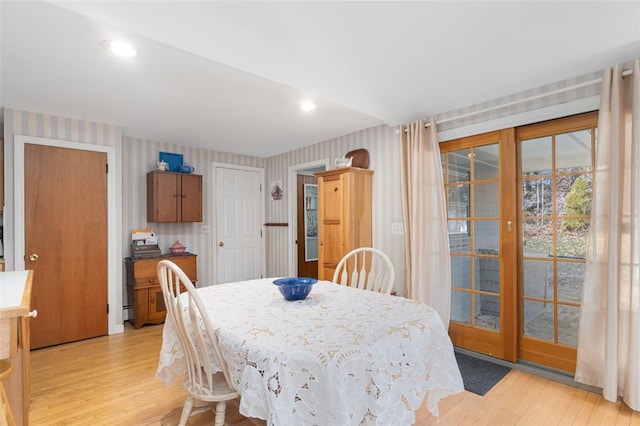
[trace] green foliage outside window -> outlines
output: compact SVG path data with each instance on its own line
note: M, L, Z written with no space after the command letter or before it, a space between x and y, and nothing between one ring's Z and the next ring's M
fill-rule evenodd
M566 201L565 214L568 216L588 216L584 219L573 218L564 220L564 225L566 230L576 230L574 231L585 230L589 225L589 218L591 211L591 206L592 194L591 189L587 181L584 177L578 177L575 181L566 197Z

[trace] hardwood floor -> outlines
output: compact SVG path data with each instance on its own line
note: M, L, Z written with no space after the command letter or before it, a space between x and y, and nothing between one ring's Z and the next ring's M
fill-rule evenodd
M32 358L30 425L174 425L178 423L186 395L180 380L169 386L155 378L163 325L147 326L135 331L127 322L123 334L97 338L33 351ZM451 396L440 402L440 422L423 407L416 412L417 425L569 425L640 425L640 413L631 411L625 404L607 402L599 395L516 370L513 370L484 397L467 392ZM246 426L265 425L264 421L246 418L238 413L237 401L228 405L226 419L228 425ZM213 424L213 416L209 412L191 417L188 424L197 426Z

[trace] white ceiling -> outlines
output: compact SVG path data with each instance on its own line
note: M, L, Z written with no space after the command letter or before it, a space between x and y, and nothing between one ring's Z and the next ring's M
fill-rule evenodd
M379 2L302 2L120 1L50 2L0 1L1 37L1 106L120 125L127 136L207 148L219 151L267 157L381 124L393 126L594 71L640 57L640 2ZM126 38L138 51L136 58L113 58L99 45L103 39ZM315 99L319 109L307 115L299 109L299 101L308 97Z

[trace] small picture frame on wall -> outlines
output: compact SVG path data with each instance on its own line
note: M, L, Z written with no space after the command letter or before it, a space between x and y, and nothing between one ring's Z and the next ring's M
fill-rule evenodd
M272 200L277 201L282 200L282 198L284 194L282 187L282 181L280 180L275 180L277 181L272 181L270 185L271 189L271 192Z

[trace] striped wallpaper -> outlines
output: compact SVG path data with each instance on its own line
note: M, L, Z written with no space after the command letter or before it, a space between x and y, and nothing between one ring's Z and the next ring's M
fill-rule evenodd
M287 198L296 188L288 188L288 167L328 158L331 166L333 166L335 158L344 156L347 152L359 148L367 148L370 158L369 169L374 171L372 182L372 202L373 246L386 252L393 262L396 271L402 271L403 259L403 239L401 235L391 235L391 222L402 222L402 216L400 200L400 139L395 130L387 126L380 126L326 141L267 159L267 173L266 182L282 180L285 195L281 201L268 200L266 206L266 222L289 222L287 207ZM268 229L268 267L267 274L271 276L287 276L288 254L287 227L277 227ZM400 274L396 274L395 288L398 292L402 287Z
M456 128L463 127L522 113L592 97L600 95L600 83L590 85L551 95L482 113L443 123L438 126L438 131L442 132ZM463 108L446 112L436 115L436 121L459 116L476 111L482 110L552 92L601 78L603 71L599 71L516 93L508 96L497 98Z
M214 251L208 234L201 233L203 224L214 225L211 207L212 182L211 163L218 162L265 169L265 184L281 179L285 195L281 201L273 201L265 190L265 222L280 222L289 223L287 198L293 189L288 187L288 167L326 158L332 166L334 159L356 148L366 148L370 155L370 169L374 170L373 181L373 246L387 252L396 267L395 291L401 292L403 272L403 236L391 234L391 223L402 222L400 194L400 138L395 127L381 126L349 134L266 159L254 157L228 154L210 150L124 137L120 128L116 126L4 108L5 161L5 177L13 174L13 134L21 134L113 146L122 162L116 167L121 174L122 187L120 232L122 236L122 256L129 255L129 234L131 229L150 226L158 233L160 245L164 252L176 239L180 239L189 251L198 254L198 273L201 286L214 281ZM185 161L195 167L196 173L203 174L204 194L204 220L202 224L148 224L146 220L146 173L155 167L159 150L184 154ZM597 96L601 87L596 84L548 97L441 124L438 130L443 131L576 100ZM267 276L282 276L288 273L288 227L267 227L265 231L266 245L265 259ZM600 77L602 72L596 72L488 101L461 109L440 114L435 118L440 119L454 116L569 86ZM5 216L5 254L12 251L11 209L7 209ZM5 182L5 203L8 207L13 201L13 183L9 177ZM9 257L7 267L12 266ZM127 303L124 291L123 302Z
M138 139L122 137L123 214L122 223L123 254L128 257L130 251L129 242L131 229L150 227L157 233L161 250L164 254L169 251L169 246L179 239L182 244L186 246L188 251L198 255L198 285L203 286L212 285L215 277L215 251L211 233L205 235L202 231L202 225L214 225L212 207L212 162L260 168L265 168L265 159L218 152L204 149ZM203 175L203 223L146 223L146 173L156 168L156 164L160 151L182 154L185 162L195 168L195 173Z

